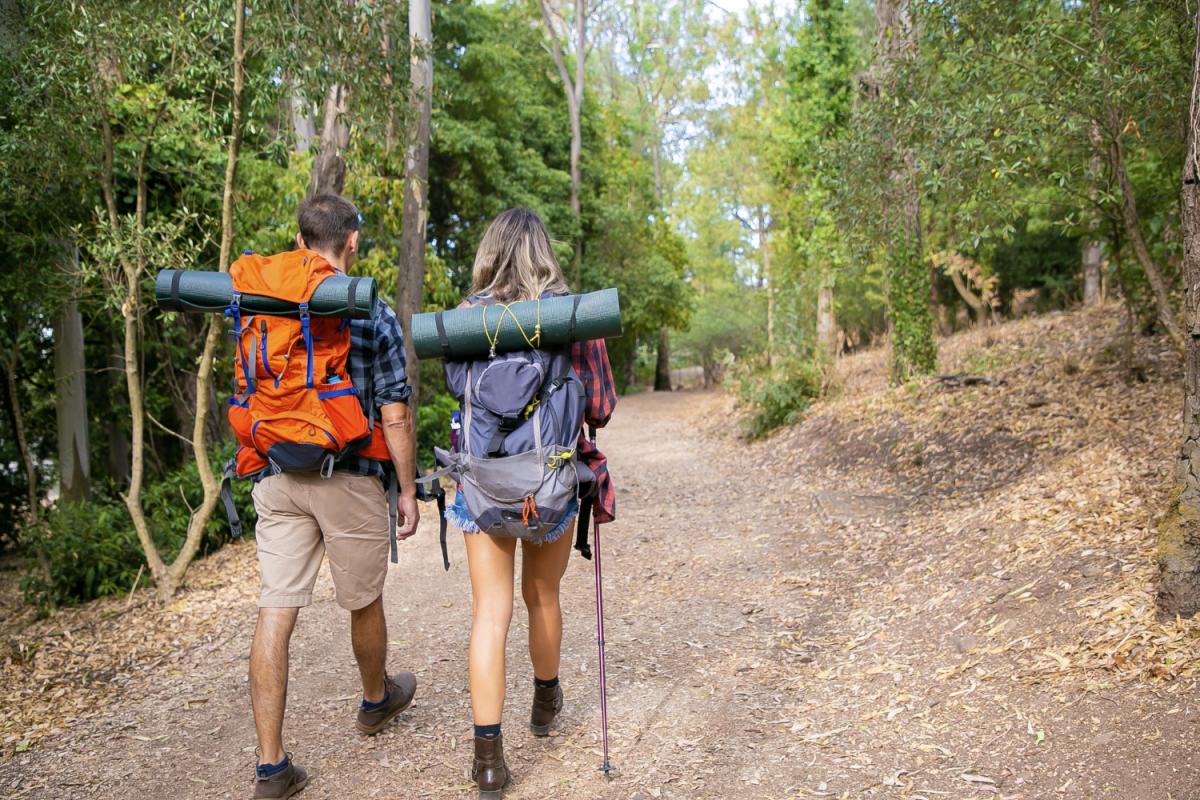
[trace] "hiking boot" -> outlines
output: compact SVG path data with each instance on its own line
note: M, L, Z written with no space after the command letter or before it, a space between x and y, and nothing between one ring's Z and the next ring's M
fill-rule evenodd
M551 725L563 707L563 693L561 685L556 685L550 688L536 686L532 706L530 728L535 736L544 737L549 734Z
M280 800L291 797L306 787L310 775L304 769L293 762L289 753L287 766L279 772L267 778L256 777L254 800Z
M493 738L475 737L474 742L475 752L471 775L472 780L477 784L480 800L497 800L501 797L503 788L509 783L511 777L503 756L502 733Z
M415 676L410 672L402 672L394 678L390 677L385 678L385 687L387 698L383 705L371 712L360 707L357 715L356 726L363 734L374 735L380 731L395 717L410 706L414 698L417 684Z

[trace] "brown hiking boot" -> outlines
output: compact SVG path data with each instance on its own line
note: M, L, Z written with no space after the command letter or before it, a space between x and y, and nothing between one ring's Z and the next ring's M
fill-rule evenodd
M475 737L474 741L475 751L471 775L478 787L480 800L498 800L501 796L503 788L509 783L511 776L504 760L501 734L493 738Z
M549 734L551 725L563 707L563 692L560 684L550 688L536 686L532 706L530 728L535 736L544 737Z
M304 769L293 762L289 753L287 766L282 770L268 778L256 777L254 800L280 800L291 797L305 788L310 776Z
M387 699L384 705L373 711L368 711L360 707L357 714L356 727L365 734L374 735L380 731L395 717L410 706L414 698L417 684L415 676L410 672L403 672L393 678L388 676L385 680L385 689L387 693Z

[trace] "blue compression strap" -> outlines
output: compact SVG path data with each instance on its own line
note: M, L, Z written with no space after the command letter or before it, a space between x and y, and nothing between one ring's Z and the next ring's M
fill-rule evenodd
M355 395L358 393L356 388L352 387L343 387L343 388L321 391L318 394L318 399L322 400L335 398L348 395Z
M245 381L249 391L254 391L253 379L247 358L242 337L243 330L242 323L242 316L240 310L240 293L234 292L231 297L230 305L225 311L225 315L233 319L234 327L233 332L236 339Z
M306 384L307 388L313 388L313 342L311 334L308 307L308 303L300 303L298 307L300 312L300 318L303 338L306 349L307 356L306 377Z

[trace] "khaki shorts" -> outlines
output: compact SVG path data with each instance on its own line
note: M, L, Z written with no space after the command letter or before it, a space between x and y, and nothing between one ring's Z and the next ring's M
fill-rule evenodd
M255 533L261 576L260 607L292 608L310 605L323 554L328 554L337 603L348 610L362 609L381 595L386 578L390 541L390 527L385 488L379 478L336 471L327 479L315 474L284 473L265 478L253 487L253 498L258 517Z

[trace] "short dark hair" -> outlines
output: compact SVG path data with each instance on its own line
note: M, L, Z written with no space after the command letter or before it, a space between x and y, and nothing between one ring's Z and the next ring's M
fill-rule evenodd
M350 233L359 230L360 224L359 212L353 203L340 196L329 193L322 193L307 198L298 205L297 220L301 236L309 249L331 250L340 256L343 252Z

